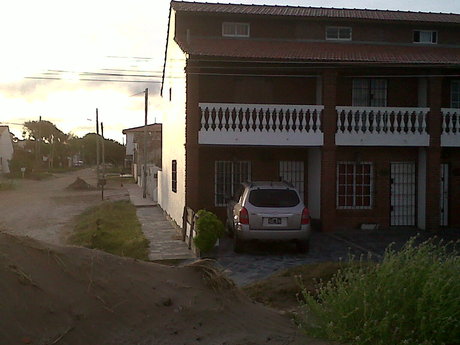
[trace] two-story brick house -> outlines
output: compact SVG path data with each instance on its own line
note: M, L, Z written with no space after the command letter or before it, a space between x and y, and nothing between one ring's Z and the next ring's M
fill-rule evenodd
M180 225L184 205L195 210L205 208L224 218L226 200L242 180L289 180L298 187L313 218L326 231L376 222L382 226L414 226L424 229L436 229L440 226L460 226L460 90L460 15L394 11L197 3L172 1L171 4L162 88L162 96L168 105L163 122L163 162L159 185L159 204Z

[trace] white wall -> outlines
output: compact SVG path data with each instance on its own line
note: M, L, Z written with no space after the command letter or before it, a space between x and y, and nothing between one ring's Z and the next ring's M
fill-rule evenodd
M320 148L310 148L308 151L308 206L310 213L311 217L315 219L320 219L321 192L321 152Z
M4 128L0 133L0 168L0 172L3 173L8 173L10 172L9 165L8 161L12 159L13 153L13 148L8 126L5 130Z
M186 95L185 65L186 55L181 50L174 40L175 16L175 11L171 9L167 52L165 70L165 77L163 87L163 108L162 125L163 134L162 157L162 170L158 175L158 201L163 210L167 212L170 216L178 225L182 226L182 219L183 209L185 205L185 129ZM172 192L171 180L172 174L171 170L172 166L172 160L177 160L177 192ZM170 99L170 88L172 98Z
M135 146L134 145L134 133L132 132L127 132L126 135L126 155L133 155L134 153Z
M427 165L426 148L419 148L418 157L418 173L417 184L418 182L417 191L417 226L419 229L426 230L426 220L425 216L426 210L426 184L427 178L426 173L427 169Z

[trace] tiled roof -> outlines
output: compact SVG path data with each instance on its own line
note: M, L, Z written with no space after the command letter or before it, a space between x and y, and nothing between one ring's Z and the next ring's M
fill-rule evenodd
M172 1L171 5L173 9L179 12L209 13L212 14L232 14L255 15L283 16L296 17L314 17L352 19L370 20L393 21L428 22L435 23L447 23L460 24L460 14L437 13L425 12L393 11L387 10L351 9L325 8L313 7L305 7L258 5L230 4L212 3Z
M460 65L460 49L435 46L403 45L384 45L349 43L290 41L229 39L223 38L199 38L193 37L189 44L179 41L178 43L183 50L192 56L211 57L242 58L247 59L290 60L312 62L343 62L409 64L427 64Z

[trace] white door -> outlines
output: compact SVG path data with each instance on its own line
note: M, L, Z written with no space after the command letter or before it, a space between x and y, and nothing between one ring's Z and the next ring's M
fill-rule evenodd
M390 226L414 226L416 217L416 166L414 162L391 162L391 202Z
M304 196L304 161L279 161L279 175L281 180L291 183L299 192L302 201L305 201Z
M448 183L449 179L448 172L449 172L448 168L448 164L441 164L440 185L440 226L448 226L448 193L449 187Z

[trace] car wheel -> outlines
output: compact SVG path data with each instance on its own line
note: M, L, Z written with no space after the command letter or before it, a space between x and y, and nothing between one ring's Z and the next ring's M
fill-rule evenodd
M233 223L228 220L227 219L226 225L229 237L232 238L233 238L234 234Z
M241 239L240 240L235 232L233 235L233 251L236 253L240 253L242 252L242 248L243 242Z
M309 240L298 240L296 243L297 248L300 253L308 253L309 251Z

